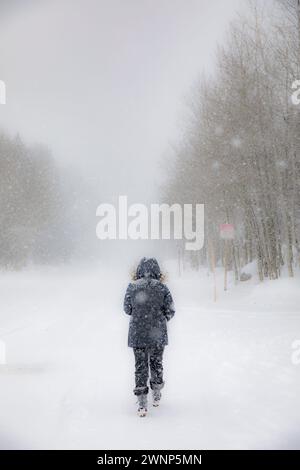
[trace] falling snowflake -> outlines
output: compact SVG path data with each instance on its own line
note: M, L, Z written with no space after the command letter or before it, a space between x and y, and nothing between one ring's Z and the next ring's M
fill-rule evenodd
M215 134L218 136L222 136L224 134L224 130L222 126L217 126L215 129Z
M282 160L276 162L277 167L284 169L288 167L286 166L288 166L286 161Z
M242 143L241 139L238 137L234 137L231 141L231 145L235 148L237 148L241 147Z
M142 304L146 302L148 298L147 294L143 291L141 291L137 293L135 299L138 304Z

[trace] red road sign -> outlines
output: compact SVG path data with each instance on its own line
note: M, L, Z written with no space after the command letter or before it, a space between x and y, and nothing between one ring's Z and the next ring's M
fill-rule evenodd
M221 224L220 227L220 237L225 240L233 240L235 237L235 229L233 224Z

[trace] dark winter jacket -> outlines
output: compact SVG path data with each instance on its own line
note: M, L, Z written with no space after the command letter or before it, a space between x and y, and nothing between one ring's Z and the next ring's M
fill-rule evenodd
M158 263L154 258L147 259L143 258L138 266L136 274L136 280L129 284L126 293L124 301L124 309L125 313L131 316L130 320L128 340L128 346L136 348L164 346L168 344L167 323L175 314L174 306L171 294L167 286L160 281L161 273Z

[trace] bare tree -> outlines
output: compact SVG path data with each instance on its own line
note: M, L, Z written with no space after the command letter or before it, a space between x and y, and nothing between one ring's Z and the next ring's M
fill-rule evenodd
M251 19L240 17L231 27L228 43L219 49L217 63L217 73L213 80L204 80L194 93L192 105L193 116L184 142L177 151L176 162L166 193L166 198L175 202L203 202L206 206L207 240L212 242L216 248L218 259L222 260L224 247L218 236L218 226L224 222L232 222L237 228L237 238L231 248L231 264L238 278L241 266L256 258L260 278L268 277L273 280L279 277L284 263L288 266L289 274L293 277L294 250L299 248L299 184L300 178L299 111L291 106L291 85L299 67L300 10L299 2L288 1L288 14L279 16L255 6L251 11Z

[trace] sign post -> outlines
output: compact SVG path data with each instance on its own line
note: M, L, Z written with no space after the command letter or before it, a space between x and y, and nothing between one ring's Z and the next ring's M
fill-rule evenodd
M212 240L209 240L208 245L209 250L209 254L211 269L213 274L214 284L214 300L216 303L217 299L217 292L216 275L216 271L215 254L214 247L211 241Z
M227 291L228 263L229 245L230 247L229 242L235 238L235 229L233 224L229 224L228 223L224 224L221 224L220 229L220 238L224 240L225 244L224 249L224 290Z

